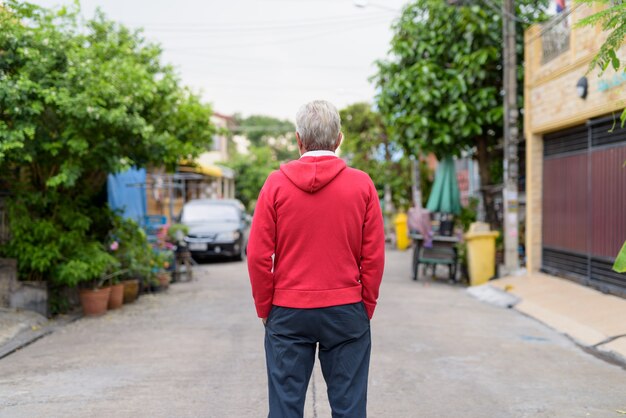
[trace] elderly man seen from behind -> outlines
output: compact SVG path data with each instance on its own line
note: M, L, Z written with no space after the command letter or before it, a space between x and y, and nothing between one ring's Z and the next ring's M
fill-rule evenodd
M333 105L325 101L315 101L302 106L297 115L296 139L302 158L283 165L268 177L258 197L248 245L248 266L256 310L265 325L265 345L269 392L269 418L302 417L306 392L318 348L322 372L328 388L328 395L333 417L362 418L366 416L367 385L371 345L370 322L376 306L384 265L384 240L383 221L377 192L369 176L363 172L349 167L334 154L342 139L339 114Z

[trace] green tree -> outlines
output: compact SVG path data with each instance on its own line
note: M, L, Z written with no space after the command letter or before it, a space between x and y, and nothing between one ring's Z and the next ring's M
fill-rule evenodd
M245 135L252 145L259 146L270 138L283 136L295 132L295 127L292 122L264 115L254 115L244 118L239 115L235 115L235 121L236 125L235 132Z
M393 204L397 208L403 207L407 209L411 204L411 165L410 160L405 151L389 139L380 114L367 103L355 103L340 110L344 139L341 146L341 154L352 167L359 169L368 173L374 182L381 198L383 197L384 184L390 184ZM421 187L423 199L427 199L430 188L428 169L424 162L420 165L421 173Z
M120 171L133 165L164 164L173 167L182 156L195 154L212 141L213 129L206 118L211 112L197 97L181 87L171 67L160 65L160 47L146 43L139 34L108 20L100 13L81 30L77 21L78 10L69 12L63 8L56 13L30 5L11 1L7 3L9 9L1 14L3 30L0 39L4 67L1 88L0 127L0 157L4 163L11 162L28 165L31 172L38 177L38 187L72 187L89 180L95 183L79 185L97 188L103 183L107 173Z
M235 118L235 126L232 132L245 136L249 141L252 147L269 147L272 151L278 161L287 161L298 157L298 151L294 136L295 127L292 122L264 115L253 115L246 118L236 115Z
M253 115L245 118L235 115L235 126L232 130L232 134L238 134L244 136L250 143L248 154L239 154L234 152L230 161L222 163L235 171L237 184L236 191L236 197L243 202L249 210L253 211L260 190L267 176L274 170L279 168L280 163L299 158L297 146L294 134L295 130L294 124L289 121L263 115Z
M194 94L182 87L172 68L161 64L161 51L158 46L147 43L140 34L109 20L100 13L83 24L78 17L79 8L50 10L26 3L9 0L0 9L0 160L0 180L9 185L11 196L11 241L1 249L4 255L17 257L21 276L75 285L76 277L67 274L69 265L91 276L105 272L106 252L102 245L113 220L104 203L106 176L132 166L164 165L173 168L180 159L193 157L210 144L214 130L209 121L211 110Z
M605 5L604 9L579 21L576 26L592 26L601 25L602 30L610 32L608 37L590 64L589 69L590 70L597 66L604 72L607 68L611 67L616 71L622 70L626 72L626 67L617 56L616 52L624 43L626 36L626 3L621 1L597 0L576 0L581 3L585 3L590 5L594 3ZM622 126L626 123L626 108L621 115Z
M384 184L385 180L382 168L385 158L383 149L387 138L380 114L372 110L371 105L367 103L355 103L341 110L340 113L344 138L341 145L341 154L346 157L349 162L352 166L368 173L374 180L377 184ZM381 180L377 182L375 177Z
M236 184L235 197L241 201L249 211L254 211L258 195L268 175L274 170L278 169L280 164L269 146L252 146L249 151L249 154L236 154L230 161L222 163L234 170L236 174Z
M502 153L497 144L501 141L503 121L501 48L502 36L502 24L500 13L481 4L471 3L453 7L440 0L416 0L407 5L393 28L394 32L389 59L378 61L378 73L374 78L379 90L377 103L391 139L399 144L410 154L433 152L437 157L456 156L465 151L473 152L479 163L481 182L484 187L493 183L490 173L491 160L501 160ZM518 3L518 15L527 20L543 19L545 2L538 3L523 1ZM522 62L522 30L518 30L518 60ZM484 194L486 206L491 207L489 192ZM520 100L521 105L522 69L520 65ZM487 215L493 220L493 210Z

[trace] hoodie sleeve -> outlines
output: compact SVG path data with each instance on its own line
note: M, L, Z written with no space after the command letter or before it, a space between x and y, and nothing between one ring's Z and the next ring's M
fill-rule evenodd
M247 249L247 260L252 292L258 316L266 319L271 309L274 291L273 274L273 261L272 257L275 251L276 223L276 212L268 192L269 177L259 195L254 213Z
M362 286L362 296L367 312L369 318L372 318L377 302L381 282L384 268L385 251L385 241L383 219L377 192L373 184L370 179L369 194L369 199L364 220L361 253L361 266L360 278Z

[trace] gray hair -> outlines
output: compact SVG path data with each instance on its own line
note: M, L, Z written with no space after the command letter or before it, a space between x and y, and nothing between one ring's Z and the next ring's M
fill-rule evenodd
M329 102L322 100L317 100L308 103L302 106L297 113L296 118L296 129L300 137L300 139L306 151L325 150L329 150L334 151L336 142L339 136L341 129L340 115L334 105Z

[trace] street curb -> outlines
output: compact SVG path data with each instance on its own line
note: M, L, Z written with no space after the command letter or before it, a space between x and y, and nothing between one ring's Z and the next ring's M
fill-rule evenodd
M0 360L31 344L44 337L81 318L83 314L75 313L74 314L64 315L50 322L39 328L30 328L22 331L0 347Z
M612 364L626 370L626 359L620 354L611 350L604 350L599 347L600 344L591 345L585 344L575 338L569 334L550 325L538 318L527 313L514 308L515 311L524 316L531 319L564 336L583 351L593 356L610 364Z
M564 334L576 344L584 351L604 361L619 367L626 371L626 360L623 356L616 352L611 350L603 350L595 346L585 346L578 343L568 335Z
M603 348L602 346L608 344L626 337L622 335L607 338L595 344L586 344L564 331L551 325L544 321L538 316L533 315L523 310L518 309L517 305L524 300L520 297L512 294L489 284L467 288L467 293L482 302L501 308L513 309L524 316L534 320L564 336L585 352L592 355L597 358L626 370L626 358L619 353L610 349Z

